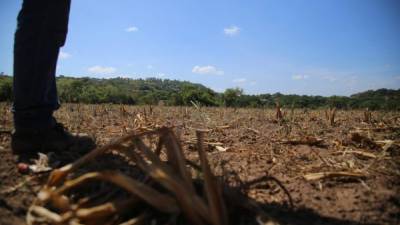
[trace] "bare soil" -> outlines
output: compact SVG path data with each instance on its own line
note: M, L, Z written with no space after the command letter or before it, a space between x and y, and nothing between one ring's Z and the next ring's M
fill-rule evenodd
M400 112L372 112L372 116L367 122L363 111L337 111L335 123L331 125L323 110L287 110L282 120L277 120L273 109L248 109L148 106L92 105L65 104L56 114L56 118L72 132L89 134L95 139L98 146L103 145L111 140L139 127L173 126L183 144L185 154L193 160L197 160L195 131L200 128L209 130L205 137L208 150L208 156L214 173L232 182L245 182L267 175L275 177L287 188L295 207L290 207L288 196L273 182L263 182L251 188L247 194L258 201L265 211L282 224L400 224ZM25 224L25 217L28 209L39 190L46 180L48 173L32 173L22 174L17 170L18 157L13 155L10 146L12 123L11 113L7 104L0 104L0 224ZM51 155L53 167L59 167L80 157L79 152L72 149L67 153ZM350 172L363 175L359 177L341 176L307 180L304 175L321 172ZM98 160L102 167L118 170L119 164Z

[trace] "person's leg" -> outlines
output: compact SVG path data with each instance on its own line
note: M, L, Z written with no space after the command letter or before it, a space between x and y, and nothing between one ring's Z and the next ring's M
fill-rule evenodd
M75 136L66 131L62 125L56 122L52 115L54 110L59 109L55 76L57 60L60 47L64 45L67 32L70 4L70 0L24 0L21 11L18 16L18 26L15 34L14 55L14 102L13 106L14 120L14 126L15 130L12 135L11 146L14 153L20 156L32 155L37 152L62 151L69 149L73 146L82 146L78 148L83 151L89 150L94 146L94 142L88 137Z
M64 45L67 33L70 4L70 0L24 0L22 7L17 20L18 23L15 35L14 52L14 101L13 108L15 129L46 129L54 126L55 122L52 116L53 111L59 108L55 78L57 60L59 52L59 48Z

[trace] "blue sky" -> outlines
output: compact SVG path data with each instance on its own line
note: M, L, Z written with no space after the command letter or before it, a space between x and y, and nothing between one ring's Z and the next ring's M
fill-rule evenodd
M369 89L386 88L400 88L400 0L260 0L241 1L231 0L134 0L72 0L68 38L66 44L61 50L57 73L70 76L113 77L120 76L133 78L156 77L191 81L201 83L218 91L231 87L240 87L250 94L274 92L319 95L347 95ZM12 57L13 37L16 25L16 17L22 2L21 0L0 0L0 70L8 74L12 74Z

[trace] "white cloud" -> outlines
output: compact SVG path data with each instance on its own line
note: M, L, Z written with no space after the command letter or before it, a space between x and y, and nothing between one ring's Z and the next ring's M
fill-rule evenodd
M132 26L127 28L124 30L127 32L134 32L138 31L138 28L136 26Z
M234 83L244 83L248 80L245 78L238 78L231 81Z
M105 67L97 65L89 68L88 67L88 72L96 74L111 74L115 72L116 70L116 68L112 67Z
M60 51L59 55L59 59L66 59L71 57L71 54L70 54L66 52Z
M328 76L323 76L322 78L331 82L334 82L338 80L336 76L330 75L326 75Z
M309 78L309 76L307 75L293 75L292 78L294 80L304 80Z
M325 80L331 82L345 82L348 77L353 76L356 74L352 71L346 71L334 70L326 68L312 68L305 70L301 71L297 71L298 74L307 74L309 78L313 78L313 80Z
M219 70L215 67L210 65L204 66L199 66L197 65L193 67L192 72L197 74L201 74L218 75L223 75L225 71Z
M150 70L152 70L154 68L153 65L149 64L148 66L147 64L147 69Z
M228 36L234 36L239 34L240 32L240 28L234 25L232 25L232 26L224 28L224 33Z
M160 78L165 77L167 75L164 73L158 73L156 76Z

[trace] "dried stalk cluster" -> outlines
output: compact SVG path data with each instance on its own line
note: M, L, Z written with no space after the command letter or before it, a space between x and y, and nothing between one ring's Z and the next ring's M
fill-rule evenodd
M372 121L372 115L371 111L367 108L364 112L363 115L364 113L364 117L363 122L367 123L371 123Z
M278 121L282 121L284 117L284 116L281 109L280 102L278 101L276 101L276 120Z
M335 107L333 108L332 108L325 110L325 114L326 118L329 122L330 125L333 126L335 125L336 108L337 107Z
M134 132L115 140L107 145L96 149L74 162L52 172L47 183L38 194L37 198L28 211L27 220L27 225L42 224L137 224L152 221L151 224L201 224L224 225L230 224L229 218L235 215L249 213L255 218L268 218L258 207L254 201L247 198L235 189L226 185L222 180L216 178L211 172L203 145L203 135L202 131L197 131L197 144L200 166L186 159L179 141L170 128L161 128L153 131ZM91 172L76 177L77 169L94 161L98 156L113 150L124 156L145 175L140 181L120 172L113 171ZM71 193L78 191L87 184L92 183L109 183L122 189L128 193L128 197L114 199L101 202L92 195L79 198L73 197ZM154 151L145 144L145 140L158 137L157 146ZM189 166L200 172L202 179L194 180ZM162 160L160 155L164 150L168 160ZM160 222L156 219L166 217L168 221Z

